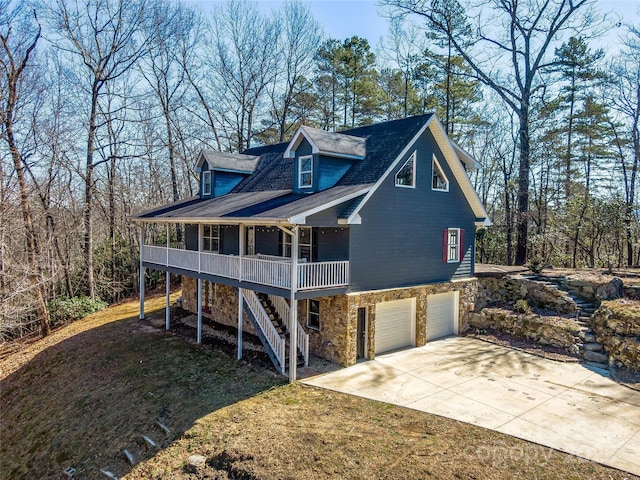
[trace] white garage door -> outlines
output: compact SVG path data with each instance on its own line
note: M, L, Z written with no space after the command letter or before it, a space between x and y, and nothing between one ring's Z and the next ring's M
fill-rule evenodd
M426 335L427 341L458 333L458 305L459 291L453 291L445 293L429 295L427 298L427 328Z
M415 298L380 303L376 304L375 325L375 352L376 354L404 347L415 345L415 310L416 302Z

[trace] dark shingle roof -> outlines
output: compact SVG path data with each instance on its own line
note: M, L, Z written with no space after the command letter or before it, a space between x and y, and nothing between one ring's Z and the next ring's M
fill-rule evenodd
M366 146L366 155L364 159L356 161L334 187L314 194L292 194L293 174L293 160L282 157L289 143L283 143L252 148L245 151L244 155L258 158L254 173L243 180L228 195L204 200L191 199L184 204L180 203L169 205L138 215L138 218L162 218L166 220L170 218L219 218L223 217L244 218L287 218L307 212L316 207L345 198L343 211L341 217L347 212L355 210L364 197L360 196L352 200L352 196L371 187L385 172L406 146L415 136L430 118L432 114L428 114L347 130L340 133L363 139Z

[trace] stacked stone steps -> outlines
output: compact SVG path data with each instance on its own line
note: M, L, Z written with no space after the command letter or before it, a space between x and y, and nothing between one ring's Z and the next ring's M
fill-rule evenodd
M565 277L560 275L543 276L539 275L527 275L528 278L539 282L550 288L565 292L573 301L577 305L576 324L580 327L582 343L577 345L586 363L597 368L608 369L608 356L604 350L603 345L597 341L596 335L591 328L591 317L598 307L595 303L581 297L579 289L568 285Z

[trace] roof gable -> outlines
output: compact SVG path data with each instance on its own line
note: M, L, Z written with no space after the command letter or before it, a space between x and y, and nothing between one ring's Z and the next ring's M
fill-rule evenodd
M208 163L209 169L223 171L250 174L255 171L260 157L249 155L224 152L219 152L214 150L204 149L199 154L195 170L200 173L205 161Z
M364 158L366 154L366 140L362 138L341 133L336 133L305 126L300 126L287 147L284 153L284 158L295 158L294 152L305 138L312 147L312 153L330 156L360 160Z
M449 166L469 205L477 218L485 220L486 225L488 221L488 215L473 186L466 172L462 162L457 155L456 149L446 134L441 124L434 114L424 121L421 127L409 142L407 142L402 150L388 167L384 173L377 180L375 184L357 206L349 215L346 223L360 223L360 218L359 213L362 208L375 192L386 178L399 167L399 163L408 153L414 146L417 141L428 127Z

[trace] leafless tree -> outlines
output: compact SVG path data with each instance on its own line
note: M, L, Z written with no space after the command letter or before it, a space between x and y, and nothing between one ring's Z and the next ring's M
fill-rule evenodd
M592 7L594 0L534 0L530 2L521 2L517 0L486 0L473 5L465 1L466 16L476 19L475 29L455 28L448 13L453 8L459 8L458 0L384 0L385 4L397 9L404 14L416 14L425 18L433 28L441 33L474 71L478 79L497 93L500 97L518 117L518 134L519 164L517 201L518 205L516 264L524 264L527 258L529 215L530 146L531 109L542 89L541 75L553 62L553 44L566 32L579 33L596 22Z
M146 45L141 38L140 33L147 10L146 0L85 0L73 2L69 0L56 0L52 6L45 11L53 31L59 34L52 37L54 44L61 50L82 62L84 72L79 75L83 82L82 87L89 96L89 110L86 120L87 135L86 142L86 158L83 174L84 186L84 256L86 276L86 292L90 297L95 298L93 254L94 246L93 216L95 181L94 170L101 163L94 158L97 132L100 126L98 116L99 112L98 103L106 85L115 81L133 67L146 50Z
M212 31L212 46L209 65L215 85L216 102L232 148L239 151L249 148L256 128L255 123L269 86L275 81L277 72L277 44L280 26L276 20L263 14L255 3L243 0L229 1L214 9Z

